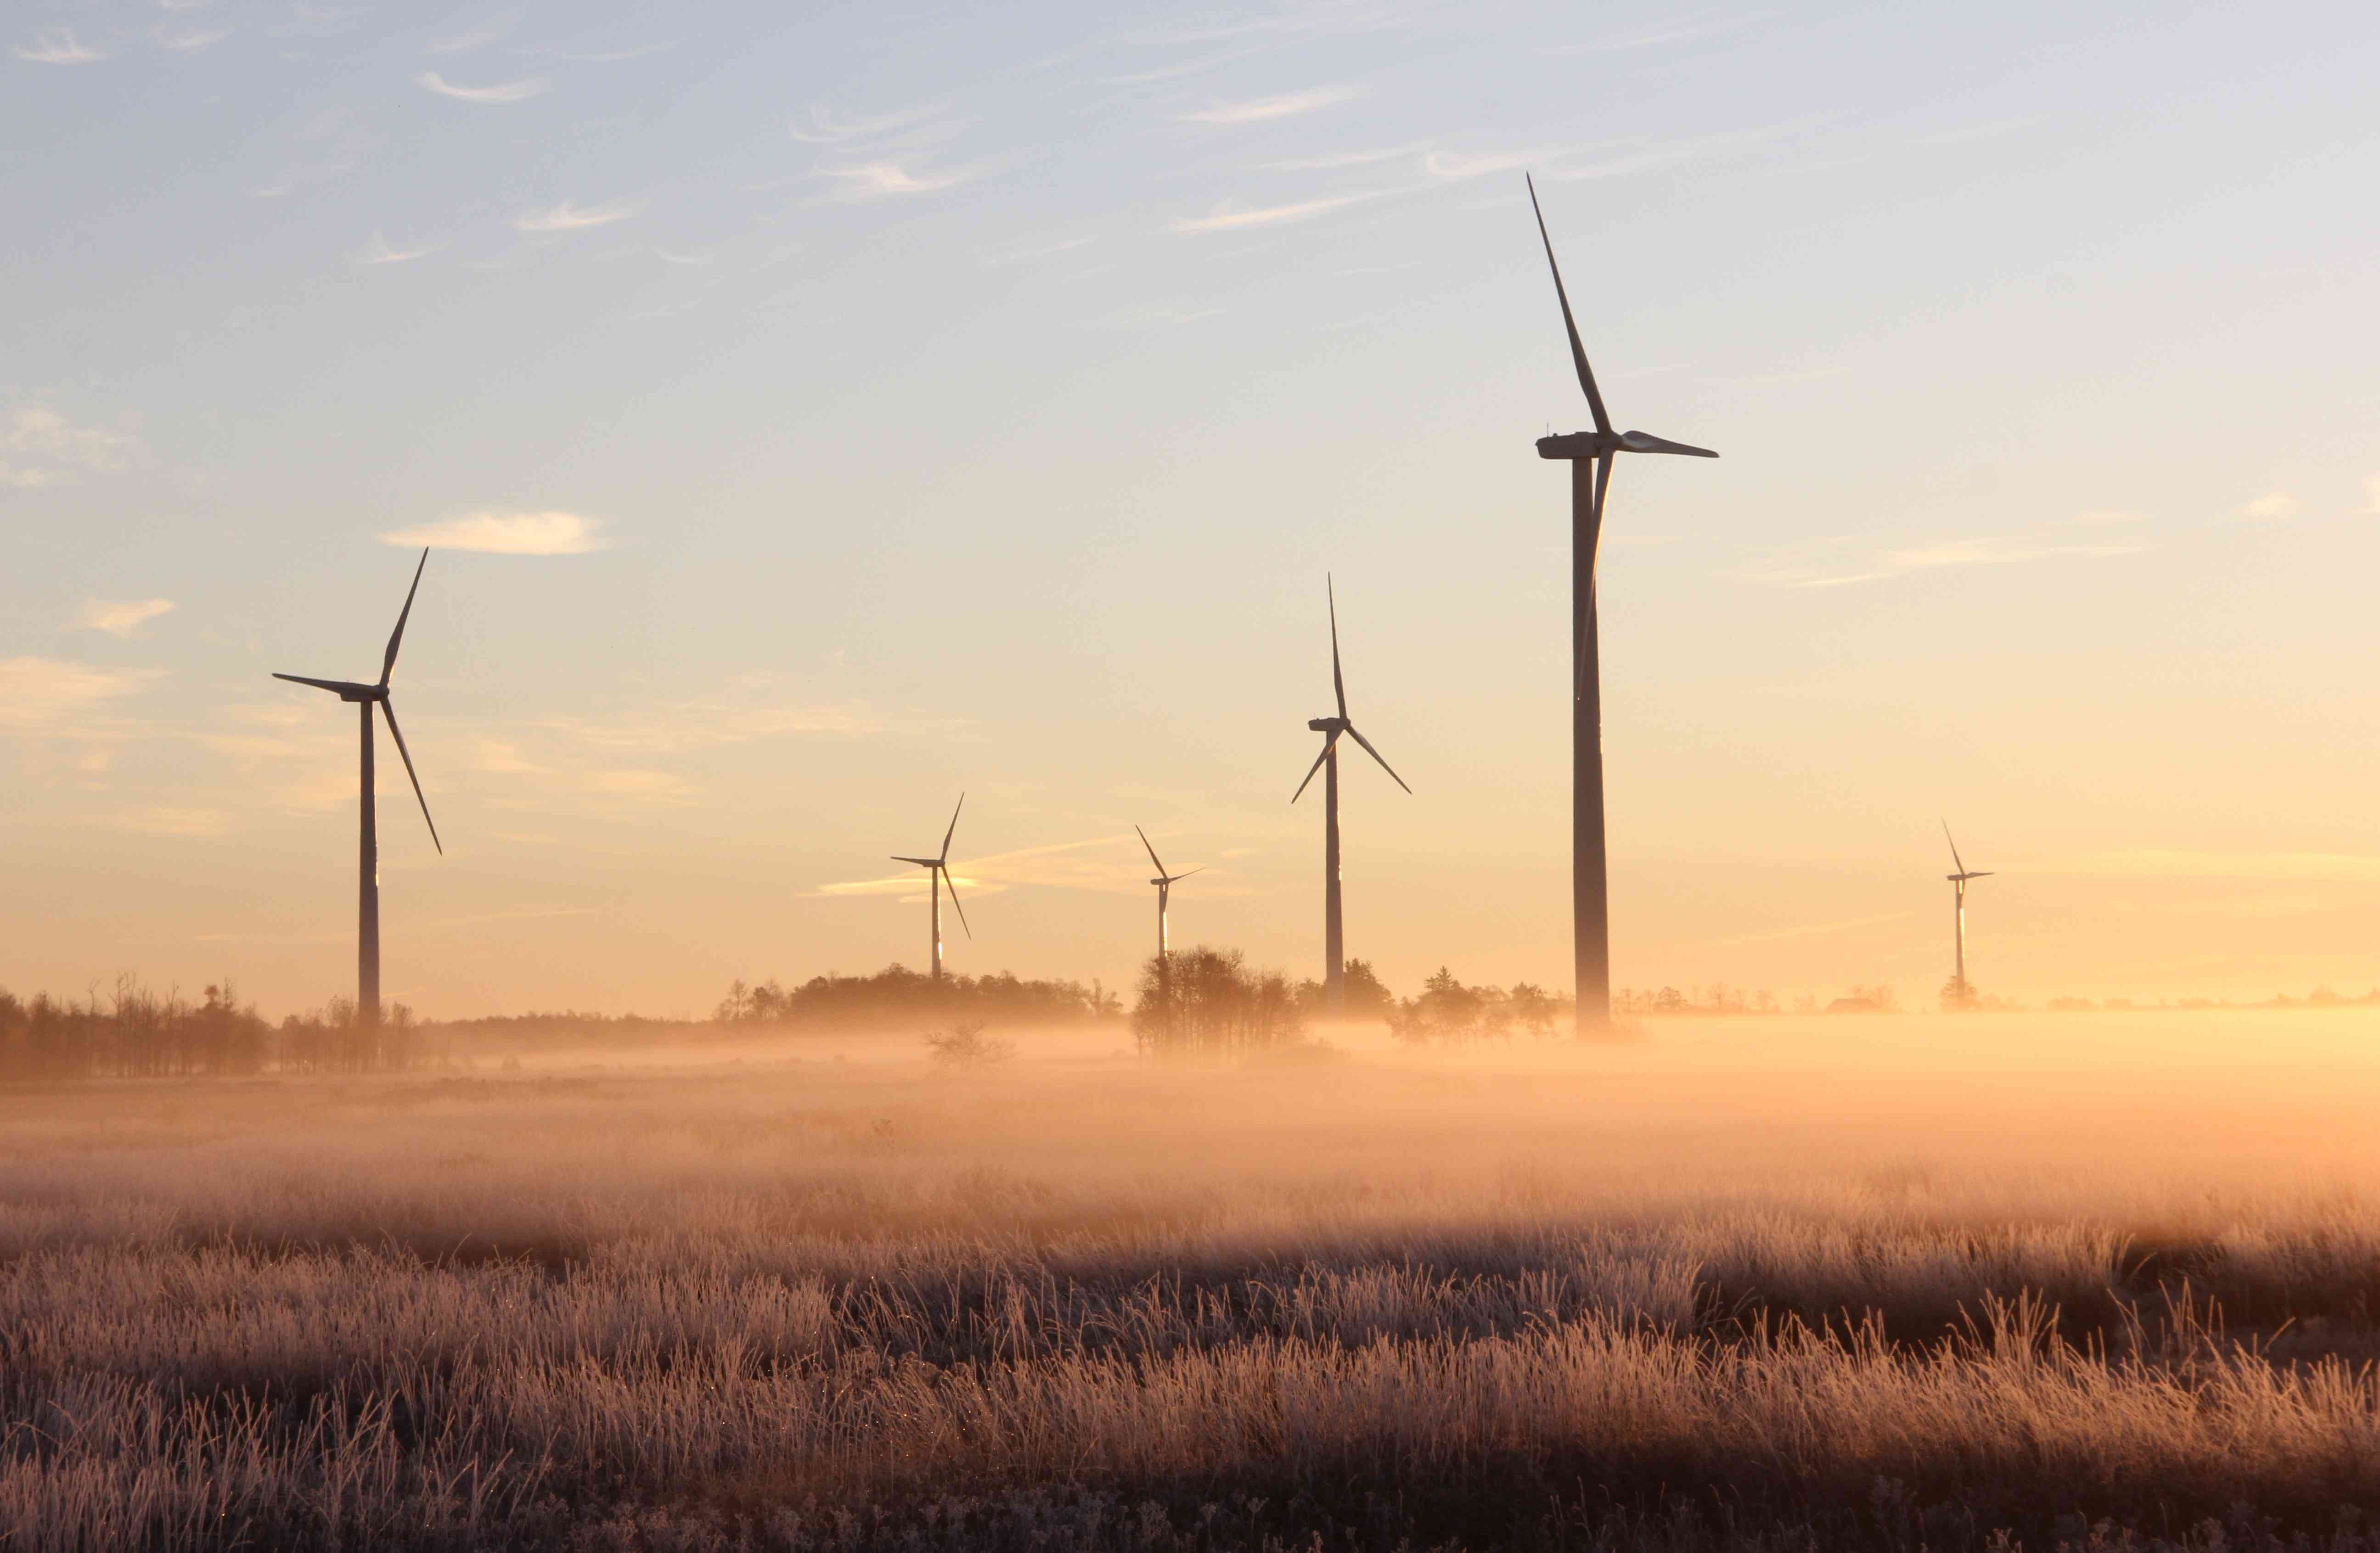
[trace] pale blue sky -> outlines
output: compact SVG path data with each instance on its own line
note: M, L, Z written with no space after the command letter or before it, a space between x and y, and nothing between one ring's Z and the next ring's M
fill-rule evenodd
M124 967L191 985L228 971L274 1007L320 1001L351 977L353 730L329 700L265 676L368 673L400 600L414 537L438 541L396 685L450 855L438 860L382 767L390 994L431 1009L705 1007L727 978L919 961L923 906L867 890L972 792L957 850L978 933L954 966L1122 977L1149 932L1134 820L1201 877L1177 893L1177 934L1318 971L1318 811L1286 806L1329 697L1321 576L1336 572L1357 719L1417 791L1348 773L1350 945L1407 988L1443 959L1471 978L1561 980L1566 949L1566 470L1534 458L1532 438L1584 423L1519 177L1534 168L1614 417L1726 455L1621 467L1602 571L1619 979L1932 989L1949 968L1936 816L1949 813L1976 867L1977 980L2015 993L2229 991L2380 977L2380 823L2369 807L2374 619L2380 14L2360 5L1622 7L1358 4L1215 9L124 5L31 1L0 39L0 985L72 989Z

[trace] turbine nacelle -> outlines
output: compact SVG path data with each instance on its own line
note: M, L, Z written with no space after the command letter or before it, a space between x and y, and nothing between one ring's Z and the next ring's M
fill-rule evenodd
M1596 431L1550 435L1538 439L1536 444L1541 459L1587 461L1615 453L1663 454L1715 458L1720 455L1712 450L1677 443L1635 431L1621 432Z
M337 694L343 702L358 703L388 700L389 689L386 686L327 680L276 673L272 677L327 690Z

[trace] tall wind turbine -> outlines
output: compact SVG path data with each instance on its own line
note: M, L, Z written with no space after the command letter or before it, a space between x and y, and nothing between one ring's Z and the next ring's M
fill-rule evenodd
M1635 431L1615 432L1597 386L1572 316L1531 179L1528 188L1562 312L1571 354L1595 424L1595 431L1541 437L1536 444L1541 459L1572 461L1573 792L1573 916L1577 1025L1582 1035L1601 1031L1609 1022L1609 947L1595 561L1614 457L1621 452L1717 457L1717 453Z
M1992 876L1992 871L1973 871L1965 869L1945 819L1943 825L1946 838L1953 855L1955 872L1946 878L1954 884L1954 925L1955 964L1954 985L1959 1004L1963 1007L1972 992L1965 973L1964 950L1965 928L1964 900L1968 880Z
M1342 734L1354 738L1410 795L1411 789L1354 725L1348 714L1335 621L1335 588L1327 575L1326 585L1330 621L1333 682L1338 715L1308 721L1308 729L1325 734L1323 748L1292 799L1293 805L1310 783L1317 769L1326 771L1326 1003L1332 1012L1343 1011L1345 1000L1343 928L1342 904L1338 746Z
M939 855L931 858L896 855L892 859L927 867L932 890L931 927L932 930L931 979L938 984L943 977L943 942L941 888L945 881L949 881L952 905L958 911L963 927L971 940L971 932L946 866L952 838L964 799L963 793L953 817Z
M377 704L397 746L438 853L443 856L443 848L396 721L390 697L390 678L429 551L425 549L398 619L386 646L380 680L370 684L328 680L275 673L273 677L334 692L344 701L360 706L360 793L358 1017L366 1026L377 1026L381 1017L381 975L372 707Z
M1170 952L1169 917L1170 888L1172 884L1205 869L1203 865L1180 875L1168 875L1144 831L1135 824L1135 829L1157 870L1157 877L1150 881L1158 890L1158 962L1160 1004L1170 1010Z

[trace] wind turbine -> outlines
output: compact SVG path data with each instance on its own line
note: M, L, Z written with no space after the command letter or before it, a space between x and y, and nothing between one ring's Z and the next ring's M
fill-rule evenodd
M943 977L943 943L941 889L943 881L949 881L952 904L958 912L963 927L971 940L971 932L946 866L947 855L964 798L963 793L953 817L939 855L931 858L895 855L892 859L926 867L929 871L932 892L932 930L931 979L938 985Z
M1170 944L1168 915L1171 885L1205 869L1203 865L1180 875L1168 875L1144 831L1135 824L1135 830L1150 856L1158 876L1150 881L1158 890L1158 960L1160 1005L1170 1011Z
M1561 309L1572 357L1593 419L1595 431L1541 437L1536 444L1541 459L1572 461L1573 792L1573 897L1576 1018L1581 1034L1598 1031L1609 1023L1609 946L1595 563L1612 465L1618 452L1717 457L1717 453L1634 431L1615 432L1585 354L1530 177L1529 192Z
M438 853L443 856L443 848L396 721L390 697L390 678L429 552L425 548L398 620L386 646L380 680L370 684L328 680L275 673L273 677L330 691L360 708L360 783L358 972L358 1017L365 1026L377 1026L381 1016L379 903L377 863L373 706L377 704L397 746Z
M1965 869L1945 819L1943 824L1946 839L1953 855L1955 872L1946 878L1954 885L1955 993L1959 1006L1965 1006L1971 994L1964 968L1964 941L1965 934L1964 900L1968 880L1993 876L1993 871L1973 871Z
M1354 738L1409 795L1412 790L1354 725L1348 714L1335 621L1335 588L1326 575L1326 588L1330 609L1336 716L1309 720L1308 728L1326 734L1323 748L1292 799L1293 805L1311 782L1316 770L1326 770L1326 1002L1330 1011L1343 1011L1345 1000L1343 931L1340 862L1339 774L1336 748L1342 734Z

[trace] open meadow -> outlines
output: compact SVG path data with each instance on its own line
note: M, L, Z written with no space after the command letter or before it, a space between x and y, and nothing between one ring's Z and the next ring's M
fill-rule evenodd
M558 1056L460 1075L107 1084L13 1090L0 1132L0 1379L10 1432L0 1476L0 1542L12 1548L1430 1547L2374 1547L2360 1511L2380 1507L2379 1019L2367 1011L2218 1013L1657 1022L1628 1046L1514 1045L1452 1058L1344 1038L1330 1052L1219 1071L1139 1064L1112 1028L1032 1039L1013 1061L952 1070L908 1038L757 1040L665 1066Z

